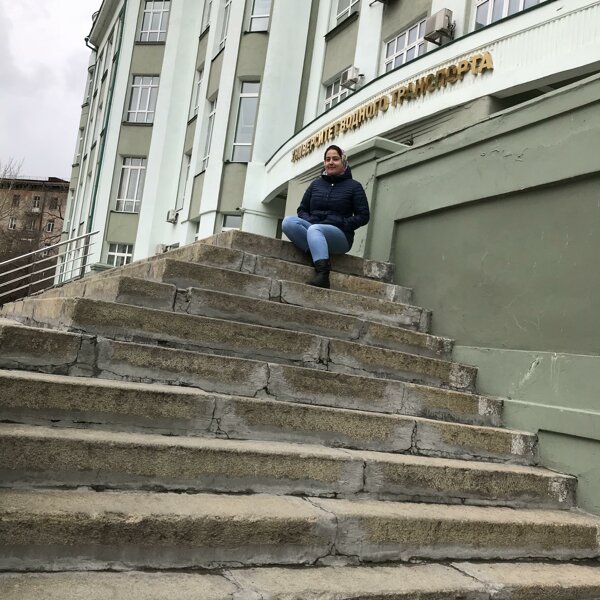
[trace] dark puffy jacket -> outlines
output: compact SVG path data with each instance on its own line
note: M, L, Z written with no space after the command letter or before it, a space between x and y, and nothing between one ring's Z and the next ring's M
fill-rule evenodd
M350 169L348 167L345 172L338 176L322 175L311 183L305 192L297 211L298 217L306 220L313 224L327 224L336 226L343 231L351 247L353 242L355 230L368 223L370 216L369 208L365 192L361 184L353 179Z

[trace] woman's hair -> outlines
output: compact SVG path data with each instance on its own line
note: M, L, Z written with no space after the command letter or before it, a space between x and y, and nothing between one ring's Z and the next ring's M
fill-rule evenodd
M326 148L326 149L323 156L324 156L324 161L329 150L334 150L340 157L345 167L348 163L346 154L344 152L339 146L335 145L331 145Z

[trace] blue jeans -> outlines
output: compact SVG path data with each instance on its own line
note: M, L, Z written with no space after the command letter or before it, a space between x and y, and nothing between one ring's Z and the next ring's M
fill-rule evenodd
M313 224L296 216L289 216L284 218L282 225L282 231L292 242L297 247L303 251L310 251L313 261L329 259L329 254L344 254L350 249L350 245L343 231L337 227L332 225L318 224Z

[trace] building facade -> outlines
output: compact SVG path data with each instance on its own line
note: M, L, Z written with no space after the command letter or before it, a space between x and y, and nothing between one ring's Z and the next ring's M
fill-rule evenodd
M358 164L438 137L598 71L599 51L593 43L599 7L587 0L310 0L104 0L94 19L88 42L92 51L72 175L65 238L99 230L101 239L90 261L112 265L148 256L231 227L274 236L284 215L294 212L303 188L318 171L321 151L328 142L339 143ZM365 232L352 252L364 253ZM366 155L364 143L373 147Z

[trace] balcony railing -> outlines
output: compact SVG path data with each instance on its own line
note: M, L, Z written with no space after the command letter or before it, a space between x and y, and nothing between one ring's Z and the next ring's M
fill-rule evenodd
M13 301L48 288L55 284L59 284L82 277L89 271L88 257L91 253L91 249L96 242L97 231L63 241L8 260L0 263L0 305L6 302Z

